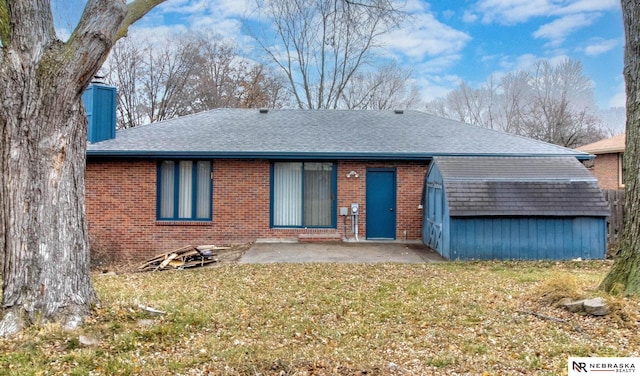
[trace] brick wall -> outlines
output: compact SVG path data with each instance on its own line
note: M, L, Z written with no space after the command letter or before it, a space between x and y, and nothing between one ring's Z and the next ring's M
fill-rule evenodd
M294 238L301 234L338 234L342 237L352 237L350 216L341 217L338 209L335 229L270 229L270 162L266 160L215 160L213 166L213 222L165 222L156 220L156 182L157 166L155 161L108 161L88 160L86 172L86 197L90 236L93 246L120 259L138 260L186 245L215 244L234 244L254 241L259 238ZM428 164L419 162L381 163L370 163L359 161L344 161L337 164L338 190L337 207L349 207L351 203L359 202L361 213L358 230L362 240L366 234L366 167L391 167L397 170L397 221L396 236L398 240L419 240L421 235L422 210L418 208L424 178ZM356 171L360 176L347 178L349 171Z
M593 166L590 170L594 176L598 179L599 186L603 189L620 189L622 188L619 183L619 176L618 153L611 153L607 154L598 154L594 160Z

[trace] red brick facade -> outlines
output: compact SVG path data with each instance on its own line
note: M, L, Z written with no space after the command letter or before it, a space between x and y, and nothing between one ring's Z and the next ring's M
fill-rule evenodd
M615 190L624 188L621 184L620 173L619 158L623 158L621 153L609 153L605 154L598 154L593 162L593 167L589 169L598 180L599 185L601 189L611 189Z
M358 229L361 239L366 238L366 168L390 167L396 169L397 208L396 235L397 240L417 240L421 239L422 211L419 207L424 179L428 166L428 162L390 162L342 161L337 163L337 178L338 191L336 229L270 228L270 162L266 160L215 160L213 164L213 197L212 204L213 220L209 222L176 222L156 221L157 162L144 160L126 161L99 161L90 159L87 164L86 175L86 201L92 245L110 253L114 257L122 259L141 259L186 245L215 244L234 244L254 241L259 238L292 238L312 234L352 238L350 217L339 216L339 207L349 207L351 203L359 203L361 212ZM355 171L359 176L346 177L350 171Z

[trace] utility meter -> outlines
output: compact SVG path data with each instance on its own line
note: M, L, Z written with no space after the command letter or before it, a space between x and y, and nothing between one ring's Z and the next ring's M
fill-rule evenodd
M359 213L359 205L356 203L352 203L351 206L351 214L354 215L360 214Z

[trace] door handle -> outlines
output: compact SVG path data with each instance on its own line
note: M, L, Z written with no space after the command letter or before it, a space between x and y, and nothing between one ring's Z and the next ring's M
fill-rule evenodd
M388 209L392 212L393 210L393 208Z

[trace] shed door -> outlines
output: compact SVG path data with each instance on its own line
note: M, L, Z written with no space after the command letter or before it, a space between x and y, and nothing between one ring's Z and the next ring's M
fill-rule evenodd
M442 245L443 212L443 201L442 194L443 192L441 184L431 182L427 184L427 212L426 225L427 229L426 234L425 243L431 248L442 254Z
M396 173L395 169L368 169L366 177L366 239L395 239L396 235Z

